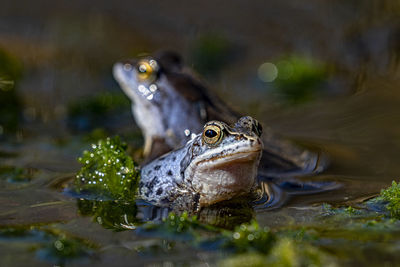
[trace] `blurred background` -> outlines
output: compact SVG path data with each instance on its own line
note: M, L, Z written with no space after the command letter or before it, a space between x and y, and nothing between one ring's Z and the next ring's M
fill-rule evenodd
M254 1L250 4L239 1L208 1L200 3L196 1L118 1L112 2L51 1L41 0L34 4L21 0L3 3L0 12L1 122L2 132L17 131L17 122L24 123L38 122L52 127L54 131L85 130L103 125L96 124L96 116L100 116L101 122L116 107L129 113L128 104L112 77L111 68L116 61L164 49L172 49L181 53L187 65L195 69L222 98L244 113L249 113L275 124L278 130L285 127L275 122L276 110L284 105L284 110L301 110L308 106L340 99L338 110L342 111L344 102L356 94L375 93L382 97L389 94L397 95L398 89L400 34L399 14L400 6L398 1L311 1ZM301 119L302 124L307 128L316 121ZM125 124L132 124L132 119L123 117ZM69 120L71 128L65 128Z
M0 138L22 142L32 137L49 136L49 142L68 143L67 136L82 134L98 137L115 134L122 134L137 146L141 146L141 136L130 114L129 101L118 87L111 74L112 65L117 61L165 49L171 49L179 52L188 66L192 67L219 96L240 112L254 116L276 132L302 142L310 142L338 154L342 172L347 165L368 174L372 172L390 176L397 174L399 169L392 158L399 155L394 149L400 146L399 76L400 44L399 1L323 1L254 1L250 4L239 1L149 1L98 1L94 2L41 0L35 3L20 0L2 3L0 13ZM357 146L358 152L352 151L348 146Z

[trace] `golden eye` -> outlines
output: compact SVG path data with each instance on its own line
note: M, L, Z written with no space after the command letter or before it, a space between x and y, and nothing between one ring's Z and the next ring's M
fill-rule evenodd
M210 125L206 125L203 131L203 133L202 137L204 142L209 145L217 145L222 140L223 134L221 127L217 125L212 124Z
M150 79L154 79L156 78L156 74L158 70L158 65L156 61L151 59L152 60L143 60L139 61L136 68L137 68L138 79L144 81L153 81Z

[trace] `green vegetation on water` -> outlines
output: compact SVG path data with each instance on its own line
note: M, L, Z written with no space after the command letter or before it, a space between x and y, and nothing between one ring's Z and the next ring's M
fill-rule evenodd
M77 191L81 193L86 192L102 197L108 197L115 200L135 201L140 175L137 165L133 161L131 157L127 153L127 146L117 135L116 137L99 140L96 144L92 144L92 150L84 150L82 157L77 159L82 165L81 170L77 173L74 185Z
M390 212L390 216L395 219L400 219L400 183L395 183L397 182L393 181L391 187L382 190L379 197L378 196L378 200L381 200L387 203L386 205L386 209Z

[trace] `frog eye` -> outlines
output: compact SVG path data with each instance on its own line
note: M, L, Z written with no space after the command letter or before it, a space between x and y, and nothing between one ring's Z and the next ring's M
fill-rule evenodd
M203 133L202 138L205 143L209 145L217 145L222 140L223 134L221 127L217 125L212 124L210 125L206 125L203 131Z
M154 60L143 60L139 61L136 67L138 78L139 80L151 82L156 78L156 76L158 69L158 65L156 61Z

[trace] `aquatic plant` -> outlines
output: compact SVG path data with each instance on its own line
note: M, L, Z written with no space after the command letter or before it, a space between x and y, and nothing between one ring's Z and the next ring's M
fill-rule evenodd
M100 199L102 196L111 197L112 199L134 201L136 194L140 177L140 173L136 165L127 153L127 145L117 136L113 138L100 139L96 144L92 144L92 149L84 151L82 156L77 159L82 165L81 170L77 173L74 185L78 192L88 191L93 194L98 195Z
M394 180L389 188L381 190L380 196L376 199L381 200L387 202L386 207L386 208L390 213L391 217L396 219L400 219L400 183L396 183Z

